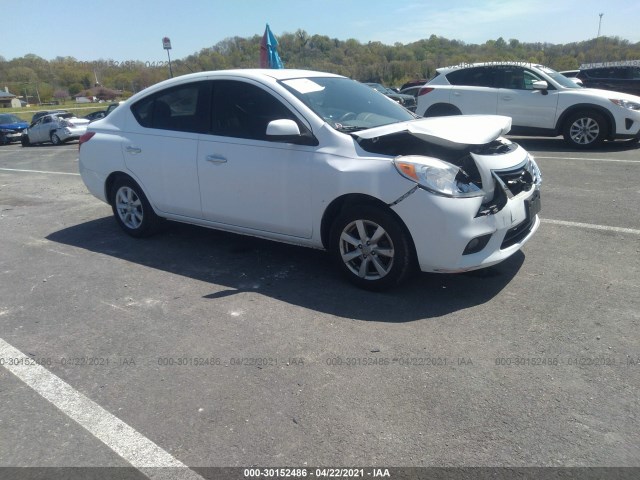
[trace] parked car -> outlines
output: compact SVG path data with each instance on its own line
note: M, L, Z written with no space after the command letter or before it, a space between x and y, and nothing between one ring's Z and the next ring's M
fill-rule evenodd
M104 110L99 110L101 111L96 111L89 114L83 117L91 122L105 117L106 115L106 111Z
M582 65L576 77L581 80L585 87L616 91L630 94L640 96L640 61L625 61L621 62L610 62L603 64L586 64Z
M582 80L579 78L577 76L580 71L581 70L570 70L566 71L562 71L558 72L560 73L575 83L580 86L584 86Z
M104 110L97 111L85 116L84 118L89 120L92 122L103 118L110 114L113 110L123 103L122 100L121 102L117 102L109 104L109 106Z
M399 93L402 94L406 95L410 95L416 98L416 102L417 102L417 98L420 91L422 87L422 85L418 86L413 86L402 89Z
M0 145L5 145L20 140L23 130L27 128L29 124L14 114L0 114Z
M48 110L44 111L39 111L34 113L31 120L31 123L33 123L40 118L46 115L57 114L70 114L70 112L66 110Z
M539 225L541 175L533 158L521 146L503 138L511 127L508 116L469 116L421 119L359 82L333 74L290 69L272 70L244 70L195 73L170 79L138 93L104 119L91 124L80 140L79 171L90 193L111 205L116 221L127 234L140 238L154 233L161 218L315 248L327 249L346 277L360 287L375 290L396 286L416 268L431 272L461 272L495 265L513 255L531 238Z
M56 146L66 142L79 139L81 135L85 133L90 121L86 119L74 117L71 113L56 113L42 116L30 125L23 133L21 137L21 144L25 147L41 143L49 142Z
M121 101L119 102L111 103L107 108L105 111L105 116L108 115L116 108L121 104L125 102Z
M640 97L618 92L582 88L556 71L541 65L519 62L493 62L442 68L437 70L438 75L424 86L419 95L417 113L426 117L434 116L464 114L497 114L512 117L513 126L511 133L522 135L551 136L563 135L566 142L572 147L583 148L595 147L607 139L640 138Z
M417 79L415 80L406 82L400 87L400 91L404 90L411 87L420 87L424 85L428 82L428 79Z
M415 113L416 107L416 98L410 95L400 94L378 83L366 83L366 85L383 94L390 98L409 110Z

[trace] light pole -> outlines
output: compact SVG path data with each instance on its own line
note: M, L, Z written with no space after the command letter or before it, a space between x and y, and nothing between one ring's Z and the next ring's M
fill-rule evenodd
M599 16L599 24L597 37L599 38L600 37L601 27L602 18L604 14L605 13L600 13Z

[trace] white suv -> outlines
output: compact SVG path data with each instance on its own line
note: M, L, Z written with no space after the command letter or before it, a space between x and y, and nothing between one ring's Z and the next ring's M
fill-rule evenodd
M640 138L640 97L622 93L581 87L554 70L541 65L521 62L490 62L442 68L437 70L438 74L420 90L416 114L426 117L465 114L497 114L512 117L512 135L554 136L563 135L566 142L573 147L582 148L595 147L607 139Z

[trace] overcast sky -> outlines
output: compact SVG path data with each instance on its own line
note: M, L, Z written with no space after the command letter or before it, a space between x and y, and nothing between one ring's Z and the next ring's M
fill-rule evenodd
M397 42L405 44L434 35L478 44L499 37L529 42L569 43L597 37L599 14L603 13L601 35L617 36L635 43L640 41L640 0L450 0L446 1L416 0L155 0L68 0L62 1L40 0L0 1L4 11L0 35L0 55L8 60L32 53L49 60L59 56L88 60L109 59L120 62L128 60L153 61L167 60L160 40L167 35L172 41L171 59L181 59L232 36L249 37L263 33L267 22L276 35L301 29L312 35L319 34L342 40L354 38L361 42L376 41L391 45Z

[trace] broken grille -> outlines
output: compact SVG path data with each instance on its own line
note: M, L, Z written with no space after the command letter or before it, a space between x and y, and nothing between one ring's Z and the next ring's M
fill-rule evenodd
M509 198L515 197L522 192L530 191L533 187L535 182L534 176L530 162L528 161L513 169L505 170L494 170L493 174L497 181Z

